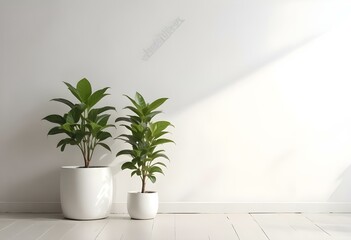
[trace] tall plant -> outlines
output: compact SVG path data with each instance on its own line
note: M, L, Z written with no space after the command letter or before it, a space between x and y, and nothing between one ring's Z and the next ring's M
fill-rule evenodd
M92 92L92 88L90 83L85 77L79 81L75 87L68 83L64 82L73 95L79 102L75 103L63 98L55 98L51 100L54 101L61 102L69 107L69 111L62 115L56 114L49 115L42 119L58 125L49 130L48 135L63 134L67 136L58 142L57 147L60 147L61 151L64 151L66 145L74 145L78 147L83 155L84 165L87 169L89 167L96 147L101 146L111 152L110 148L104 141L109 138L112 137L110 133L104 130L110 127L116 127L113 125L107 123L111 115L106 113L106 111L111 110L115 110L115 108L111 106L106 106L98 108L93 108L101 99L108 95L106 92L108 87Z
M125 149L118 152L116 156L124 155L128 155L131 157L131 161L126 162L121 166L122 170L127 169L132 169L131 176L136 175L140 177L142 184L141 192L144 193L147 179L154 183L156 179L155 173L159 173L164 174L162 168L166 167L165 163L159 160L159 158L169 159L164 153L165 151L157 148L162 144L173 142L172 140L162 137L169 132L166 131L169 126L173 126L169 121L159 121L153 122L152 119L162 112L156 109L163 104L168 98L161 98L154 101L150 104L146 102L141 94L137 92L134 99L126 95L125 95L131 102L133 104L124 108L129 109L133 114L126 117L120 117L116 119L116 122L122 121L125 124L120 124L129 130L129 134L122 134L117 138L124 141L130 145L132 149Z

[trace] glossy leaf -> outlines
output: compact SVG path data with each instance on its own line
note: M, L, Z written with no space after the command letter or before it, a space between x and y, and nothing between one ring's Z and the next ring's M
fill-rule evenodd
M122 150L117 153L116 156L117 157L121 155L129 155L134 156L134 154L133 150L126 149L128 150Z
M154 154L152 155L152 159L160 158L161 157L166 159L169 160L168 156L164 155L166 154L159 153L158 154Z
M48 133L48 135L54 135L64 133L66 132L61 128L59 127L55 127L51 129L50 129Z
M82 102L82 98L80 97L79 93L76 88L75 88L70 84L66 82L64 82L70 91L78 100Z
M61 151L62 152L63 152L66 146L66 144L62 144L60 149Z
M85 78L82 78L77 84L77 88L76 88L80 97L82 101L83 102L87 102L88 99L92 92L92 89L89 81Z
M158 99L153 102L149 105L149 110L150 112L154 110L160 106L166 101L169 99L167 98L161 98L159 99Z
M128 96L127 95L123 95L128 98L137 109L141 110L141 106L139 106L139 104L134 100Z
M110 115L106 115L108 114L101 116L101 119L100 117L97 123L99 125L104 127L105 126L106 126L109 119Z
M79 107L75 107L71 109L68 113L67 118L66 117L67 122L72 123L77 123L79 120L81 116L81 109L80 111Z
M132 171L131 173L131 177L133 177L133 175L134 175L138 172L136 171Z
M114 121L117 122L123 121L128 122L132 122L130 118L124 117L119 117Z
M155 111L153 112L152 112L146 115L147 122L148 121L152 121L150 120L158 114L162 113L162 111Z
M158 173L164 174L161 168L157 166L152 166L149 171L151 174L152 172L152 174L157 172Z
M151 175L152 176L148 176L148 177L151 181L153 183L157 182L156 181L156 177Z
M100 141L102 141L108 138L112 137L112 135L108 132L104 132L102 131L97 134L97 139Z
M106 88L105 88L98 90L95 92L88 98L87 103L89 109L93 107L96 104L104 97L108 95L109 94L105 94L105 93L108 88L107 86Z
M157 162L152 165L153 166L160 165L164 167L168 167L163 163L161 162Z
M89 111L88 118L91 121L95 122L99 119L98 115L102 113L109 110L115 110L115 108L113 107L108 106L106 107L94 109L92 109ZM105 114L102 116L106 116L111 114Z
M51 101L55 101L63 103L72 108L74 107L74 105L71 101L61 98L53 98L55 99L51 99Z
M70 123L66 123L61 126L61 127L68 132L71 132L72 131L71 126L71 124Z
M142 116L143 115L141 111L136 108L131 106L128 106L123 109L128 109L132 111L139 116Z
M49 115L43 118L43 120L46 120L50 122L60 124L60 125L65 123L66 121L62 116L55 114L51 114L53 115Z
M171 125L171 123L167 121L159 121L154 123L150 126L152 126L151 128L154 133L154 134L158 134L164 130L169 126Z
M121 170L128 169L132 169L133 170L134 169L138 169L134 166L135 165L130 162L127 162L123 164L121 168L123 169Z
M167 143L174 143L174 141L167 139L162 138L160 139L156 139L158 140L154 141L152 145L154 146Z
M140 93L136 92L135 97L138 103L142 109L146 107L146 103L143 97Z
M111 152L111 150L109 146L107 144L99 142L99 143L96 144L99 145L103 147L109 151Z

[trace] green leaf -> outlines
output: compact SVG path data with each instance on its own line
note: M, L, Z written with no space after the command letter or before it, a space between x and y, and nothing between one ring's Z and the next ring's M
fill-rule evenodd
M174 141L167 139L162 138L160 139L156 139L158 140L154 141L152 145L154 146L167 143L174 143Z
M66 145L67 144L71 144L76 142L70 138L66 138L61 140L60 140L58 144L57 143L57 147L59 147L64 144Z
M111 115L106 115L108 114L101 116L101 119L96 123L99 124L100 126L104 126L102 127L106 126L107 123L110 116Z
M122 170L127 169L131 169L132 170L137 169L136 165L135 167L134 164L131 162L125 162L121 167Z
M149 172L152 173L157 173L155 172L159 173L164 174L161 168L157 166L153 166L151 167Z
M61 149L59 149L63 152L65 148L66 144L62 144Z
M70 124L76 123L75 122L75 121L72 115L73 114L67 114L66 117L66 122Z
M55 127L51 129L50 129L48 133L48 135L54 135L58 134L65 133L65 131L59 127Z
M77 84L77 88L76 88L80 97L81 97L82 101L86 103L88 99L92 92L92 90L90 82L85 78L82 78Z
M135 175L137 172L137 170L136 170L132 172L131 171L131 176L132 178L134 174Z
M160 106L167 100L169 99L167 98L161 98L159 99L158 99L153 102L149 105L149 110L150 112L156 109Z
M143 97L140 93L136 92L135 97L135 98L142 109L144 109L146 107L146 103Z
M150 182L155 183L156 181L156 177L151 175L148 176L148 178L152 181Z
M67 122L72 123L77 123L79 120L81 116L81 109L77 106L73 108L68 112L68 114L66 118Z
M102 126L101 130L112 127L115 128L116 128L116 126L112 124L108 124L104 126Z
M83 102L82 99L79 94L78 90L75 88L70 84L66 82L64 82L72 94L81 102Z
M140 117L144 115L143 114L141 111L134 107L130 106L127 106L123 109L128 109L132 111Z
M93 109L92 108L90 112L94 111L95 113L96 111L96 115L97 115L103 112L110 110L116 110L115 107L109 106L107 106L105 107Z
M63 103L67 105L72 108L74 107L74 104L68 100L61 98L53 98L55 99L51 99L51 101L55 101Z
M117 122L123 121L128 122L132 122L130 118L126 117L119 117L114 121Z
M110 88L108 87L98 90L95 92L88 98L87 103L89 109L90 109L96 104L104 97L108 95L109 94L105 94L106 90Z
M130 119L131 119L132 123L139 124L141 123L141 118L137 116L127 115Z
M61 126L63 129L64 130L66 130L68 132L72 132L71 128L71 124L70 123L66 123Z
M123 95L126 97L130 100L137 109L141 110L142 109L140 105L133 99L127 95Z
M158 114L162 113L162 111L155 111L153 112L152 112L146 115L147 121L151 121L152 118Z
M109 151L111 152L111 150L109 146L107 144L99 142L97 145L99 145L103 147Z
M110 137L112 137L112 135L108 132L106 132L102 131L97 134L97 139L100 141L102 141Z
M159 121L152 124L152 130L154 134L157 134L161 132L167 128L167 127L171 125L171 123L167 121Z
M102 130L102 126L99 125L93 122L89 122L91 123L87 124L87 127L89 124L92 132L92 134L95 138L96 137L99 131L100 132Z
M160 153L156 153L158 154L153 154L152 157L152 159L155 159L161 157L166 159L169 160L168 156L165 156L167 155Z
M53 115L49 115L43 118L43 120L46 120L50 122L60 124L60 125L65 123L66 121L62 116L55 114L51 114Z
M160 132L156 134L154 134L154 138L157 139L162 136L170 132L163 131L161 132Z
M129 155L134 156L134 154L133 150L128 150L130 149L126 150L122 150L117 153L116 156L117 157L121 155Z
M83 129L80 129L74 132L74 137L76 140L76 144L79 144L81 142L85 135L85 131L84 133Z
M152 165L153 166L160 165L167 168L167 167L164 163L160 162L157 162Z

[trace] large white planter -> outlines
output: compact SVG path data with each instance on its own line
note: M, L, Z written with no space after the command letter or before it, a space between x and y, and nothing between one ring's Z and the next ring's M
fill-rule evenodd
M111 171L109 167L92 167L86 168L74 166L65 166L61 168L60 185L60 189L61 205L63 213L66 218L81 220L88 220L106 218L110 212L112 202L113 184Z
M151 219L155 218L156 215L158 210L158 193L156 192L148 192L144 193L138 192L128 192L127 202L127 206L128 212L131 218L136 219Z

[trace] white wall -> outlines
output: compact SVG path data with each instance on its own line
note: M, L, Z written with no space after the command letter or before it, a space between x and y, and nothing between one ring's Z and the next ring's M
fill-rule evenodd
M324 0L253 0L173 1L169 0L131 1L114 0L90 1L24 1L0 0L0 7L0 193L0 211L35 211L55 209L59 200L59 166L82 164L78 150L70 147L63 154L55 148L58 138L45 136L51 124L39 120L49 114L64 110L64 106L47 101L55 97L71 97L62 81L75 82L86 76L96 88L110 86L112 95L103 103L115 105L119 110L116 116L126 114L121 108L128 103L121 95L139 91L151 100L158 97L171 97L164 107L164 117L174 123L173 138L178 144L166 146L172 160L164 176L159 176L157 184L148 187L160 191L160 201L166 203L278 203L307 204L313 202L329 204L343 204L340 210L351 211L351 80L350 64L351 56L351 6L348 1ZM113 154L97 153L95 164L110 164L115 172L115 203L124 203L127 190L139 189L139 181L129 178L129 172L119 171L123 158L115 159L114 154L124 146L115 141ZM160 47L160 34L178 18L183 21ZM158 44L151 57L143 61L144 51Z

